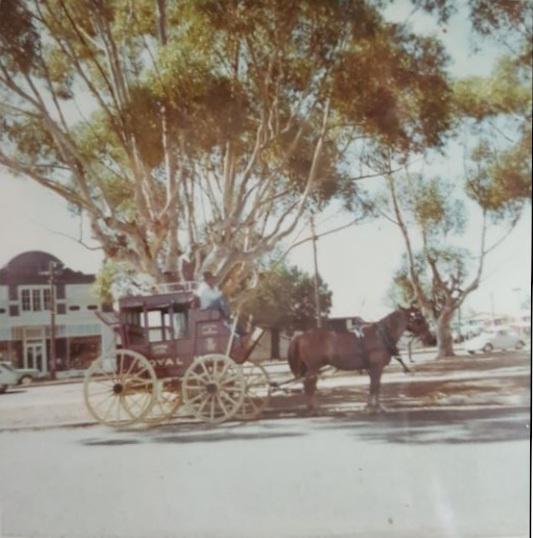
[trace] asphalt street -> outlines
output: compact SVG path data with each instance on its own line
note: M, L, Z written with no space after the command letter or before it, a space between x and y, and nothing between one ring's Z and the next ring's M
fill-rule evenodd
M277 397L263 419L249 423L234 422L211 428L182 421L151 429L135 428L117 431L101 426L14 428L0 426L0 536L11 538L262 538L375 537L426 538L505 538L528 536L529 513L530 365L526 353L509 357L468 359L422 365L414 378L392 369L384 385L384 402L390 413L375 417L361 412L368 381L361 375L354 386L352 377L333 377L322 384L323 417L303 416L301 394L296 391ZM22 406L51 405L54 393L63 404L79 384L34 389L1 398L0 425L8 408L14 414Z

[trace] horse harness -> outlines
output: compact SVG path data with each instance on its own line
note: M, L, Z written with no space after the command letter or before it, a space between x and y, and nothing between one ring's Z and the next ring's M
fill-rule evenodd
M399 357L400 353L398 349L396 344L391 337L385 325L379 322L378 321L377 327L377 331L380 338L385 346L385 347L392 357Z
M403 368L404 372L409 373L410 369L405 364L402 359L396 344L390 335L385 325L378 322L377 325L377 332L378 336L391 356L392 357L399 361ZM365 343L365 337L361 327L357 327L358 330L354 330L352 331L356 336L358 351L362 359L365 370L370 368L370 363L367 349Z

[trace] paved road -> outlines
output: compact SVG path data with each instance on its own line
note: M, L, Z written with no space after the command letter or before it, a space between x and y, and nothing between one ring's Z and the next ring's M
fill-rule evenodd
M527 410L514 410L501 414L469 413L466 420L453 420L443 414L413 412L376 419L362 417L265 420L251 424L222 426L215 429L170 426L147 431L113 432L100 427L0 434L0 502L5 536L60 538L275 537L279 538L348 537L498 537L527 536L529 479L528 470Z
M405 376L393 367L387 375L382 396L390 411L386 416L370 417L361 412L368 381L363 377L333 377L322 384L322 403L326 416L311 418L301 416L301 395L295 392L277 397L264 419L253 423L232 423L212 428L180 422L148 430L132 429L118 432L99 426L0 432L0 512L4 536L26 538L240 538L391 537L410 538L505 538L528 536L529 506L529 359L525 354L423 363L414 377ZM78 393L79 384L34 389L0 399L0 421L4 420L5 403L16 414L15 396L28 405L49 405L55 397L64 403Z

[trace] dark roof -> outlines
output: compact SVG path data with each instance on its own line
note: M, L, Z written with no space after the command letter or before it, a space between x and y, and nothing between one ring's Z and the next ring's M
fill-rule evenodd
M40 251L29 251L14 257L0 270L0 285L21 284L44 284L48 282L48 276L41 273L48 271L50 262L55 262L61 269L56 278L56 281L67 284L81 284L94 282L95 278L93 274L87 274L65 267L58 258L48 253Z

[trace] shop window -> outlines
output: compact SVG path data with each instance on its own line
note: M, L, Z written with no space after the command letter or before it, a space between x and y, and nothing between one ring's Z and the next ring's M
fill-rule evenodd
M43 290L43 296L44 310L48 310L48 312L51 308L51 295L50 290L51 289L47 288Z
M33 289L32 292L32 307L33 311L41 311L42 309L42 304L41 297L42 299L42 294L40 289Z
M30 290L28 289L23 289L22 291L21 289L21 294L22 310L25 311L31 311L31 297Z

